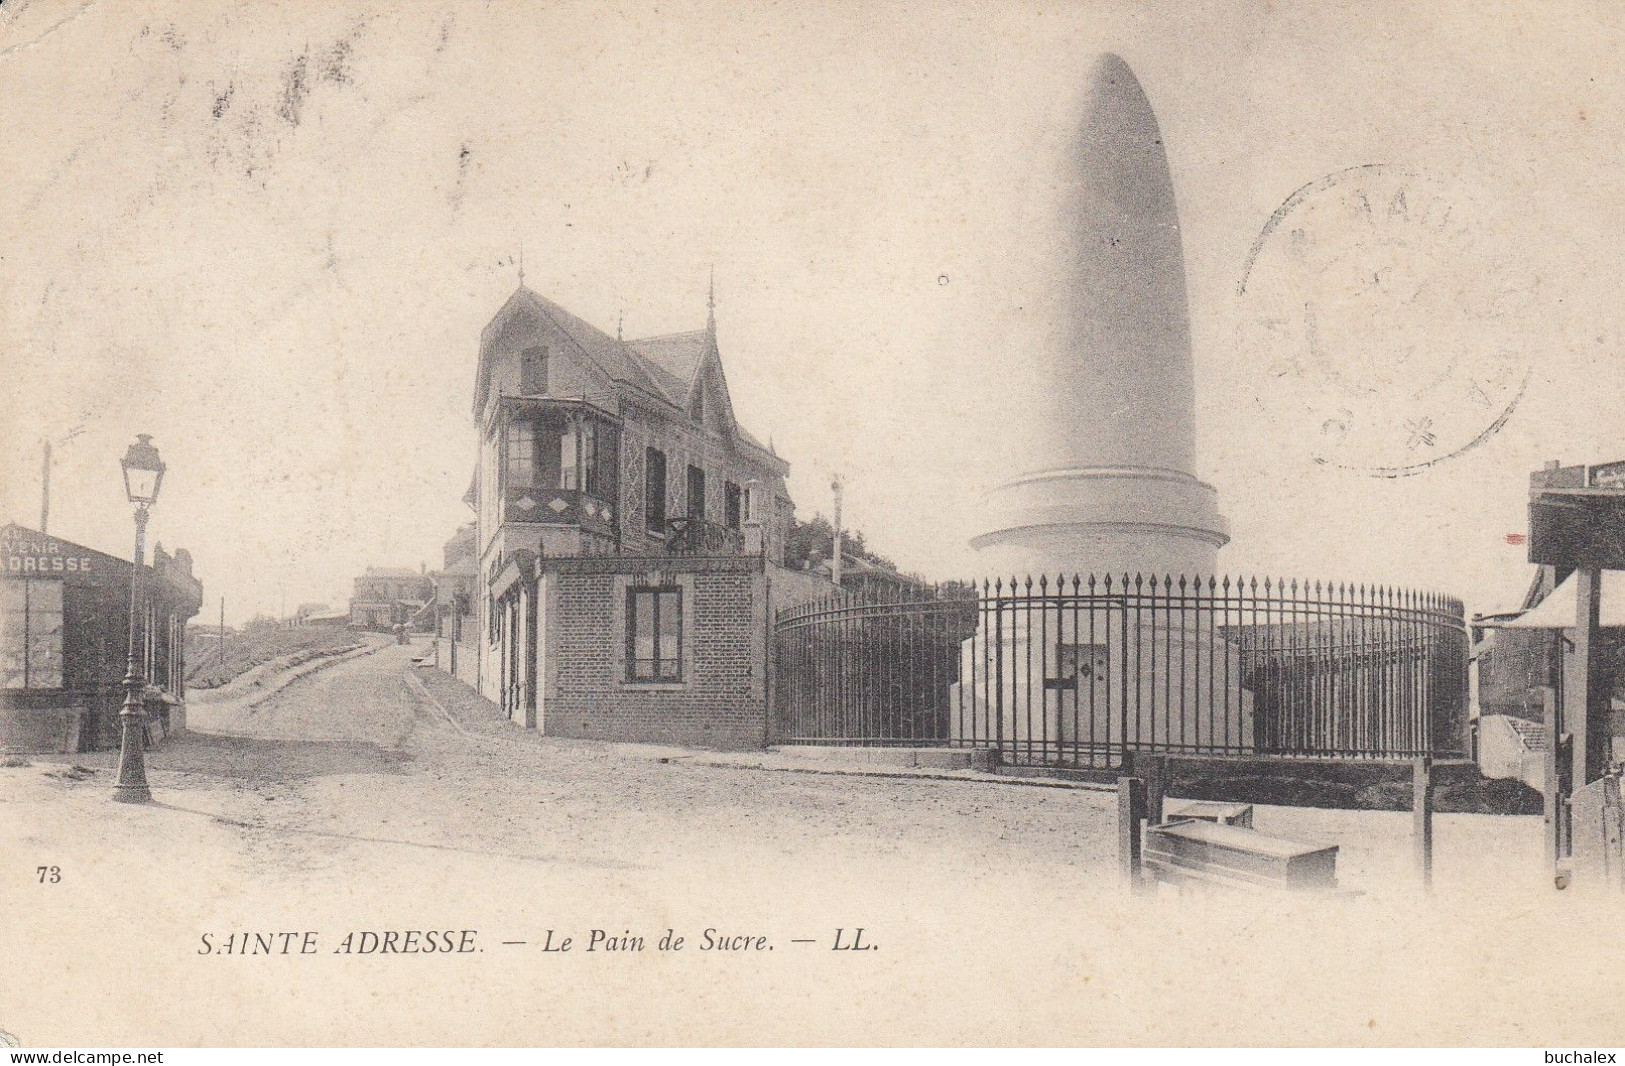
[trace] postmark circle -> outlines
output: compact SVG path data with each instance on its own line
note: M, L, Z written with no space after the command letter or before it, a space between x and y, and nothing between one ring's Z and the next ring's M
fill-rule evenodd
M1489 441L1513 415L1528 383L1532 301L1536 285L1478 239L1483 223L1470 195L1414 168L1374 164L1341 170L1300 188L1273 213L1248 253L1237 289L1241 312L1241 345L1264 369L1257 388L1269 416L1287 420L1315 463L1382 477L1413 476Z

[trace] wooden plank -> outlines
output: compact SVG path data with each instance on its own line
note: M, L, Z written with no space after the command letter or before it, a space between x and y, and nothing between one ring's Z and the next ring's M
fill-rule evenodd
M1575 788L1600 778L1606 766L1602 757L1603 726L1596 713L1599 703L1598 654L1601 573L1595 566L1583 566L1574 573L1576 588L1576 614L1573 650L1567 661L1568 671L1564 685L1564 725L1573 738L1574 749L1571 780Z
M1296 841L1269 835L1243 827L1195 820L1157 827L1153 832L1161 836L1207 844L1212 846L1285 859L1330 849L1335 850L1337 846Z
M1425 756L1415 760L1413 764L1413 843L1415 859L1422 887L1425 892L1432 889L1433 816L1433 795L1432 760Z
M1142 891L1144 887L1142 868L1142 844L1141 827L1146 815L1146 794L1144 781L1134 777L1118 778L1119 859L1121 876L1133 891Z
M1253 828L1253 808L1252 804L1199 800L1175 801L1166 811L1165 821L1199 820L1249 828Z
M1542 688L1543 720L1545 735L1543 806L1546 866L1555 878L1562 853L1560 776L1559 768L1560 733L1559 710L1555 689L1549 685Z

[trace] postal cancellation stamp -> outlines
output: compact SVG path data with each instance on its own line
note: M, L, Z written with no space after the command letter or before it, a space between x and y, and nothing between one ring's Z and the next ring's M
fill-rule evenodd
M1299 421L1313 462L1379 477L1408 477L1465 453L1490 439L1515 413L1530 374L1519 322L1535 288L1475 241L1477 220L1470 203L1446 184L1416 169L1372 163L1339 171L1299 188L1272 214L1249 251L1237 290L1242 307L1241 343L1254 352L1265 371L1259 391L1281 416Z

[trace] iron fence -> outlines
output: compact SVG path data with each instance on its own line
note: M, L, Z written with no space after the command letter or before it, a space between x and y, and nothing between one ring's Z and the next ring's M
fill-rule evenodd
M1402 758L1460 752L1465 738L1467 636L1461 602L1435 594L1364 585L1135 575L1044 577L899 591L889 595L840 596L781 611L776 627L777 715L780 733L788 742L851 745L942 745L996 748L1005 762L1112 768L1131 750L1217 756Z
M949 743L951 718L949 694L959 679L962 646L976 632L977 601L974 587L957 588L869 588L863 592L814 601L780 612L776 628L776 687L779 718L788 741L801 743L843 745L928 745Z
M744 552L745 541L741 531L700 518L690 517L676 517L667 522L668 537L665 545L667 554L700 556L723 555L736 555Z

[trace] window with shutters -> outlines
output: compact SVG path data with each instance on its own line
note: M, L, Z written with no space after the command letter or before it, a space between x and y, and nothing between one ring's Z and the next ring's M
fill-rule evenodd
M646 450L646 473L645 496L646 527L648 531L663 535L666 529L666 458L664 452L651 447Z
M705 475L704 470L691 464L687 469L687 516L696 519L705 519Z

